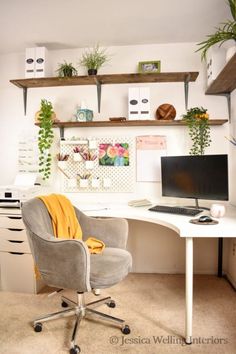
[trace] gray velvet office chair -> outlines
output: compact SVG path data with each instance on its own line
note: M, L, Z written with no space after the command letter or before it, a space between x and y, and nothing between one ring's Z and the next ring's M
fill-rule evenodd
M72 336L70 348L70 354L75 354L80 352L80 348L75 343L76 336L79 324L82 318L91 316L95 316L101 319L110 321L118 325L121 329L122 333L129 334L130 330L123 320L94 310L99 305L106 304L110 307L115 307L115 302L109 297L85 304L84 293L91 291L93 289L99 289L111 287L123 280L131 269L132 262L132 258L129 252L125 249L127 240L128 230L128 225L126 220L121 218L99 219L86 216L75 207L75 211L83 232L83 241L68 239L58 239L53 236L53 230L50 216L43 202L39 198L34 198L24 203L22 207L22 215L26 228L30 246L35 263L38 268L42 278L47 285L64 289L74 289L77 293L77 303L63 296L62 299L62 306L67 308L61 311L37 318L33 322L34 330L41 333L42 327L42 323L51 320L69 316L75 316L75 325ZM87 247L84 242L88 236L93 236L103 241L106 246L105 250L100 254L90 255Z

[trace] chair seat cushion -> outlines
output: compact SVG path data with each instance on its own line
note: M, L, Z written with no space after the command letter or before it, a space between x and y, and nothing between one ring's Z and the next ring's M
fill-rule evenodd
M124 249L114 248L107 247L101 254L92 254L90 258L91 260L90 279L90 283L92 288L106 288L119 283L122 279L126 277L130 270L132 265L132 258L130 253Z

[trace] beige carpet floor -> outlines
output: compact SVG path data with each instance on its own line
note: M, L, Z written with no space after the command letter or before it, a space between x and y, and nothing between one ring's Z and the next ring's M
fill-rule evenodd
M100 322L96 323L90 320L84 320L80 328L77 342L83 354L116 354L120 353L139 354L195 353L207 353L232 354L236 353L236 293L225 279L220 279L214 276L194 276L194 311L193 334L195 344L189 345L184 345L184 322L185 302L184 275L135 274L131 274L121 283L111 288L102 291L102 296L111 295L116 301L117 305L115 309L108 308L105 304L98 309L125 319L132 329L131 335L124 336L118 328ZM46 297L52 289L48 289L37 295L0 292L0 354L62 354L68 352L74 320L70 318L45 323L41 333L34 333L30 321L38 316L60 310L60 296ZM88 301L97 300L93 294L89 294ZM64 295L72 295L70 291Z

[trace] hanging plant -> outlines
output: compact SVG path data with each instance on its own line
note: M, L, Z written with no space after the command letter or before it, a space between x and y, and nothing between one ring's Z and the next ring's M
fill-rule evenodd
M204 155L205 148L210 146L211 141L210 136L209 115L207 112L207 110L202 107L195 107L188 110L186 114L182 116L187 125L189 129L189 134L193 144L190 150L190 155Z
M215 28L217 29L215 33L207 35L207 39L197 44L201 47L196 51L202 51L201 58L203 59L201 60L206 59L206 54L210 47L211 47L216 44L220 46L226 41L230 40L234 40L236 44L236 0L227 0L231 13L233 19L232 20L228 20L225 22L220 25L222 26Z
M50 177L51 171L52 156L50 152L51 144L52 146L54 136L52 128L53 122L52 115L53 117L53 108L51 102L50 102L42 98L41 102L41 106L38 119L39 123L40 129L38 133L38 137L39 159L39 172L43 175L43 180L47 180Z

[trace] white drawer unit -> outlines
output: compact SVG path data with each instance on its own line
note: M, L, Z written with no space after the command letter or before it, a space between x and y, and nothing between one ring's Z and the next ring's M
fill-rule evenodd
M6 213L2 214L0 209L0 289L4 291L20 292L25 293L38 293L43 286L43 281L39 279L36 279L34 269L34 264L27 238L25 227L20 212L17 215L16 211L12 214L6 215Z

